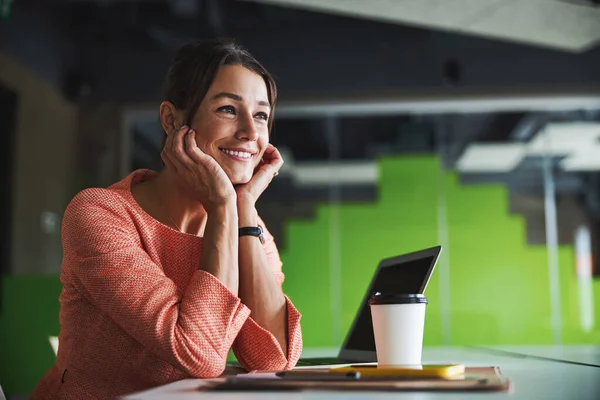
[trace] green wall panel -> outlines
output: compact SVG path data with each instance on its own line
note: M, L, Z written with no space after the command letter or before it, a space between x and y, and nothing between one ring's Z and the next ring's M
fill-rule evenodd
M551 344L553 339L551 317L547 250L545 246L527 245L524 219L519 215L510 215L508 207L508 194L504 185L460 185L455 174L443 172L435 156L416 157L386 158L379 160L379 197L376 202L367 204L343 204L333 211L339 220L340 260L342 272L340 305L333 304L333 309L342 308L341 330L345 335L375 267L381 258L430 246L438 243L438 201L445 205L448 245L442 256L447 258L450 275L450 296L448 300L439 298L439 270L434 274L426 293L430 301L427 312L425 345L442 345L441 301L450 301L451 334L451 344ZM597 325L589 332L583 332L580 321L579 286L575 278L572 246L560 246L558 250L561 297L562 334L564 343L600 343ZM295 294L314 281L310 276L300 277L292 283L289 275L297 257L309 257L320 265L317 269L329 278L330 247L320 247L326 254L321 255L302 245L311 242L311 236L330 237L332 226L319 219L313 221L288 221L288 231L297 233L285 253L284 268L288 277L288 292L296 302ZM316 304L305 304L311 299L302 298L298 306L304 315L305 346L322 346L326 341L312 342L313 337L325 338L332 337L331 332L322 333L331 326L331 319L317 320L325 317L323 311L315 312ZM600 294L600 282L596 278L591 284L595 300ZM600 321L600 305L594 308L595 321ZM319 208L322 216L330 206L324 205ZM304 231L295 231L297 225L304 227Z
M38 276L21 276L3 276L1 280L2 288L2 307L0 315L0 383L6 393L27 393L33 389L46 371L54 362L54 354L48 340L48 336L59 334L59 308L58 297L62 288L58 275Z
M448 212L452 321L452 342L456 344L551 343L551 335L547 264L546 247L526 246L525 229L522 217L508 215L508 194L502 185L489 185L464 186L457 183L454 175L448 174L446 181L446 204Z
M331 284L329 267L330 257L330 217L327 208L317 212L317 216L314 220L289 222L286 228L287 248L279 253L284 264L285 279L284 284L284 292L293 299L294 303L303 315L302 324L304 341L316 347L329 347L333 345L332 338L331 311Z

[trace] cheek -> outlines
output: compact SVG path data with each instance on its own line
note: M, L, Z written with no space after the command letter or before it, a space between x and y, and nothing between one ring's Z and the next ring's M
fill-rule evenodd
M213 148L215 144L223 135L223 128L222 124L217 121L213 118L203 118L202 123L196 124L194 128L196 132L196 142L199 148L204 152L206 152Z
M202 135L197 135L196 138L196 142L197 146L202 152L207 153L209 148L210 148L209 141L205 140L207 139L201 136Z
M265 128L264 132L260 132L258 139L259 148L263 151L266 149L269 144L270 140L270 136L268 130Z
M260 154L259 163L263 160L265 152L269 144L269 138L267 134L264 138L259 138L259 143Z

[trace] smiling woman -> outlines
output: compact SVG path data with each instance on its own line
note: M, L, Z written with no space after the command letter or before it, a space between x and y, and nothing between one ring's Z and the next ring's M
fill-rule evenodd
M75 197L66 210L63 225L63 247L60 344L55 365L48 371L32 395L31 399L83 399L108 398L190 377L217 377L223 372L228 352L232 348L241 364L248 370L279 370L292 368L300 356L302 345L299 313L280 289L284 278L276 245L257 214L255 204L283 164L281 154L268 142L276 96L275 83L267 72L247 51L227 40L185 45L178 53L167 75L164 98L158 109L166 140L161 155L165 167L160 171L138 170L106 189L86 189Z
M270 104L267 100L268 96L264 80L257 74L240 65L225 65L219 71L205 98L193 115L190 126L194 127L197 145L203 152L217 160L234 184L247 183L253 175L254 169L268 147L269 141L269 126ZM170 124L185 120L185 115L180 115L172 103L166 101L161 104L161 120L166 131ZM272 174L277 170L273 169Z

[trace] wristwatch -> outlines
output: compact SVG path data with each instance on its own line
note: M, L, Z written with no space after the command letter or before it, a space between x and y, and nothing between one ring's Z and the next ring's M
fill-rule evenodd
M265 238L263 229L259 224L258 226L254 226L244 227L239 228L239 236L253 236L258 237L262 245L263 244L265 243Z

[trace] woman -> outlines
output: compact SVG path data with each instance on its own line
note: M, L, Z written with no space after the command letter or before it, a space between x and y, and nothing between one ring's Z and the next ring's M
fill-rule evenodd
M66 209L63 225L63 248L60 343L56 364L46 373L31 399L82 399L109 398L189 377L212 378L222 374L230 347L246 370L279 370L293 367L300 355L302 343L298 312L282 291L281 263L272 236L264 229L255 209L255 203L283 164L280 153L268 142L276 96L276 87L269 73L246 51L231 42L213 41L185 46L179 50L167 75L159 117L167 138L161 155L165 166L160 173L140 169L107 189L87 189L77 195Z

